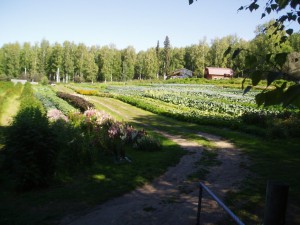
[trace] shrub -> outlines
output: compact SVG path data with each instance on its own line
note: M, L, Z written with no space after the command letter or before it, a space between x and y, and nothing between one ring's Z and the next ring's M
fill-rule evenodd
M57 109L50 109L47 113L47 117L48 117L50 121L54 121L61 120L68 121L68 119L62 112Z
M272 138L286 138L290 137L295 138L299 138L300 136L300 120L299 116L295 115L291 115L290 117L281 117L274 119L268 130L268 136Z
M5 143L6 165L9 165L10 170L14 176L17 184L17 188L23 190L29 190L35 188L48 186L55 172L55 162L57 150L57 143L54 134L51 129L47 118L40 109L39 107L33 106L21 109L14 119L14 120L11 126L7 128Z
M149 151L149 152L161 150L161 145L160 141L153 137L149 136L142 136L141 138L137 139L137 140L134 146L135 146L136 149L143 151Z
M244 112L241 117L242 120L245 124L250 125L255 125L260 127L264 127L267 126L267 122L268 118L266 114L265 113L253 112Z
M75 91L79 94L86 95L93 95L91 96L95 95L98 95L99 92L95 90L89 90L79 89Z
M89 108L93 108L94 106L93 104L78 96L77 96L62 92L57 92L57 96L63 99L72 105L76 108L77 108L82 112L83 112L89 109Z
M48 85L49 81L47 77L48 76L43 76L41 79L40 83L43 85Z

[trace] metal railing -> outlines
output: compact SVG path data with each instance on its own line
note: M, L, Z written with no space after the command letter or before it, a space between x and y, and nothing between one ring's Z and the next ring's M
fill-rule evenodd
M211 190L202 183L200 181L199 188L199 198L198 203L197 220L197 224L195 225L200 225L201 208L202 198L203 189L219 204L238 225L245 225L228 207L214 194Z

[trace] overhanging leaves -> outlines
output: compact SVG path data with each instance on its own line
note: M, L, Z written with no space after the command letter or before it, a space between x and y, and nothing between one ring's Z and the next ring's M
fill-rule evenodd
M289 1L290 0L275 0L275 1L278 5L279 6L277 10L280 10L284 8L288 5Z
M281 72L277 72L272 71L268 72L267 77L267 86L270 86L271 83L282 76L283 74Z
M265 100L265 93L260 93L256 95L255 98L256 103L258 106L262 106L264 104Z
M276 64L280 66L281 67L283 66L287 59L288 53L280 53L275 55L275 60Z
M247 78L245 77L242 82L242 89L244 89L244 84Z
M254 86L255 86L260 82L262 78L263 73L264 72L260 71L257 70L253 72L250 76L251 76L252 84Z
M225 57L230 53L232 48L229 46L226 50L223 55L223 57Z
M238 48L234 51L234 52L232 56L232 59L234 59L238 56L242 49Z
M264 105L264 107L270 106L273 105L278 105L282 103L283 95L283 90L280 88L275 88L277 89L265 92L260 93L255 96L255 98L256 102L259 106Z
M257 63L257 57L253 55L250 55L250 54L246 56L245 59L245 64L248 65L249 68L255 68Z
M288 35L292 35L293 33L293 29L287 29L286 32Z
M243 92L243 96L244 95L249 92L252 88L252 86L247 86Z
M300 87L299 83L288 88L286 92L284 94L283 102L283 106L285 107L289 105L294 105L300 108Z
M248 8L252 13L253 10L257 10L259 7L259 5L255 3L257 2L255 1L249 5Z

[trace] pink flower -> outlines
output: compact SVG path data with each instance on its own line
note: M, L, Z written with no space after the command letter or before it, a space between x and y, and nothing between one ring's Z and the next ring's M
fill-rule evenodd
M50 121L56 121L60 119L65 120L63 121L68 121L68 119L62 112L57 109L50 109L47 113L47 117L48 117Z

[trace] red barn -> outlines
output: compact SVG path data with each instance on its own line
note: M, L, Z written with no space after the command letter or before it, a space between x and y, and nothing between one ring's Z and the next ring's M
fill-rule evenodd
M206 67L205 70L204 77L207 79L228 79L233 77L233 70L229 68L222 68L210 67Z

